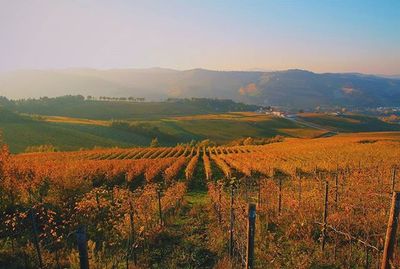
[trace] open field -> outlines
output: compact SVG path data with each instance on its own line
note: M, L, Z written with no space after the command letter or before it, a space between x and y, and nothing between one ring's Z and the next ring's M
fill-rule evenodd
M278 135L294 137L309 137L318 136L321 131L301 126L284 119L253 113L229 113L206 115L187 116L179 118L175 117L167 117L150 120L142 119L135 121L125 121L129 124L144 126L146 128L120 128L113 126L111 121L55 116L22 115L11 112L3 112L3 118L0 117L1 127L5 141L8 143L12 152L22 152L29 146L47 144L51 144L60 150L77 150L81 148L92 148L96 146L107 147L116 146L120 147L139 146L148 146L152 138L157 137L161 145L173 146L179 143L187 143L193 140L198 141L209 139L218 143L223 144L239 138L248 137L272 137ZM8 113L7 120L4 113Z
M332 131L345 132L360 132L383 131L400 131L400 124L392 124L382 121L375 117L365 116L366 115L352 114L334 115L319 113L303 113L298 115L298 118L306 122L312 123Z
M113 125L113 121L94 119L89 119L58 116L47 116L31 115L2 111L0 115L1 128L5 140L9 145L12 152L22 152L29 146L35 146L45 144L51 144L60 150L77 150L81 148L106 147L119 146L117 147L148 146L152 138L157 137L161 145L172 146L178 143L186 143L208 139L219 144L226 144L233 140L248 137L273 137L277 135L288 137L313 138L335 134L336 130L340 132L355 132L400 130L400 125L386 123L375 118L359 115L334 116L322 114L300 114L297 121L253 112L236 112L213 114L192 115L154 118L150 120L143 118L135 120L123 121L128 125L133 124L132 128L126 126L122 128Z
M96 120L77 118L66 117L54 116L39 116L39 119L43 120L41 121L60 123L80 124L87 125L107 126L111 125L109 121Z

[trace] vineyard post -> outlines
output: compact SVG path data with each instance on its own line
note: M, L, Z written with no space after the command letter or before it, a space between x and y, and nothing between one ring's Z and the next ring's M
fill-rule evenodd
M395 189L396 181L396 167L393 167L392 174L392 181L391 192L393 193Z
M338 176L339 178L338 172L336 172L335 177L335 206L337 210L338 204L338 187L339 189L338 182Z
M251 269L253 268L254 258L254 252L255 232L255 228L256 212L256 208L255 204L250 203L248 209L248 216L247 241L246 262L246 269Z
M323 220L323 224L321 234L321 250L323 253L325 249L326 237L327 223L328 209L328 192L329 188L328 181L325 181L325 185L324 200Z
M79 254L80 264L80 268L83 269L89 269L88 249L87 242L86 228L82 225L80 226L79 226L76 232L77 244Z
M234 210L233 206L234 200L234 187L232 183L231 187L230 200L230 219L229 238L229 255L232 260L233 256L233 242L234 236L233 232L234 226Z
M258 192L257 203L258 207L260 207L262 203L261 200L261 181L262 180L258 179Z
M296 176L298 179L298 194L299 208L301 204L302 188L302 180L301 175L297 173L297 168L296 170Z
M135 229L134 216L134 212L131 200L130 203L130 216L129 214L130 220L130 240L131 238L130 247L130 251L133 245L133 253L134 265L137 265L137 261L135 243L136 245Z
M222 185L217 185L218 187L218 222L221 226L222 221L221 208L222 207L221 202L221 189Z
M33 209L31 209L30 213L30 217L32 222L33 236L33 241L37 254L39 265L40 268L44 268L41 254L40 246L39 244L38 231L35 214Z
M381 264L380 257L380 253L378 250L376 260L376 269L380 269L380 262Z
M342 191L342 196L345 192L346 184L347 179L346 174L343 170L341 174L342 176L342 189L341 187Z
M390 212L385 240L384 251L383 250L381 269L388 269L392 268L391 264L393 260L393 254L395 246L396 240L396 235L398 223L398 219L400 210L400 192L393 192Z
M60 260L59 254L59 250L57 248L55 251L56 264L56 268L59 269L61 269ZM25 260L25 268L27 268L27 265ZM25 253L24 251L24 255L25 257Z
M157 191L158 202L159 216L160 226L163 226L163 217L162 213L161 200L161 191L159 188Z
M100 211L100 207L99 194L97 190L96 193L96 202L98 210Z
M279 191L278 196L279 194L278 199L278 212L279 216L281 214L282 206L282 178L283 177L279 176Z
M248 182L248 178L246 175L245 180L245 199L247 203L249 199L248 198L248 189L249 185Z
M337 234L335 234L334 239L334 261L336 261L337 257Z

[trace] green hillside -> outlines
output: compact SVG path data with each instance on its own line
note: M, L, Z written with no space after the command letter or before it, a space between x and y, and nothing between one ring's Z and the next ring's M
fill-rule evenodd
M85 100L83 96L78 95L76 96L65 96L53 98L28 99L14 101L0 98L0 104L10 110L21 113L55 116L59 116L79 118L103 120L120 119L157 119L167 117L176 116L195 115L213 113L220 113L236 111L255 111L259 107L252 105L248 105L227 100L199 98L183 99L171 99L167 101L153 102L104 101Z
M247 137L272 137L277 135L301 137L308 131L310 132L306 136L316 136L320 134L320 131L298 125L292 122L282 118L273 117L262 115L261 117L254 113L232 113L228 114L209 115L189 117L182 117L170 119L164 119L156 123L160 130L172 134L186 140L191 139L200 140L208 138L218 143L222 144L238 138ZM234 115L234 117L226 117L229 116Z
M142 146L149 145L152 138L157 137L161 145L171 146L180 143L186 143L193 140L198 141L209 139L221 144L227 143L235 139L246 137L272 137L278 135L301 137L318 136L321 131L301 126L285 119L252 113L232 113L177 117L169 117L147 121L92 121L72 118L36 117L24 116L2 109L0 113L0 124L5 142L9 145L12 152L22 152L29 146L34 146L46 144L51 144L60 150L77 150L81 148L92 148L96 146L108 147L117 146L121 147Z
M233 109L240 110L249 107L229 101L202 99L155 103L133 103L85 101L81 100L76 102L76 107L59 106L58 111L54 103L61 102L66 102L71 104L75 97L58 100L32 101L24 101L25 112L29 112L28 108L33 109L35 115L18 113L6 109L0 109L0 126L5 142L9 145L12 152L22 152L29 146L34 146L50 144L61 150L77 150L81 148L92 148L96 146L107 147L116 146L120 147L147 146L153 138L157 137L160 144L167 146L209 139L219 144L225 144L244 137L272 137L279 135L290 137L319 137L334 133L327 131L352 132L393 131L400 131L400 125L387 123L373 117L349 114L345 115L336 115L317 113L299 114L296 118L291 120L252 112L228 112L222 113L213 111ZM52 113L57 116L43 116ZM17 101L11 106L19 106ZM75 114L80 117L70 117ZM148 109L149 105L155 109ZM43 115L36 115L41 111Z
M362 132L385 131L400 131L400 125L388 123L383 121L378 118L364 115L354 114L335 115L331 114L315 113L302 113L304 114L299 114L298 118L305 121L328 129L337 131L342 132Z

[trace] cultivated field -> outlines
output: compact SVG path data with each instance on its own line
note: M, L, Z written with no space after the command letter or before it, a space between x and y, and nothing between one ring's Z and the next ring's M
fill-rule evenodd
M209 147L193 147L185 146L148 148L106 149L53 153L37 153L9 155L5 148L0 158L1 194L1 243L0 263L9 268L65 267L78 268L79 260L75 234L84 231L88 239L89 261L92 267L130 268L166 268L186 267L195 268L225 268L230 264L238 269L248 261L248 204L256 204L254 240L254 268L376 268L382 258L392 193L398 187L396 172L400 155L400 134L393 132L338 135L330 138L306 139L290 138L282 142L259 146ZM78 246L86 241L78 237ZM395 254L394 264L400 264Z

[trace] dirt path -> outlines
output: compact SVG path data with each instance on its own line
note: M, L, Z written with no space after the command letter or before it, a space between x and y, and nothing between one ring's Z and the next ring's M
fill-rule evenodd
M168 221L166 229L157 237L155 248L151 252L149 264L154 268L213 268L218 258L216 254L209 250L209 233L208 233L210 202L202 173L202 163L199 162L199 166L195 178L190 182L188 192L185 196L183 205L179 213L174 217Z

